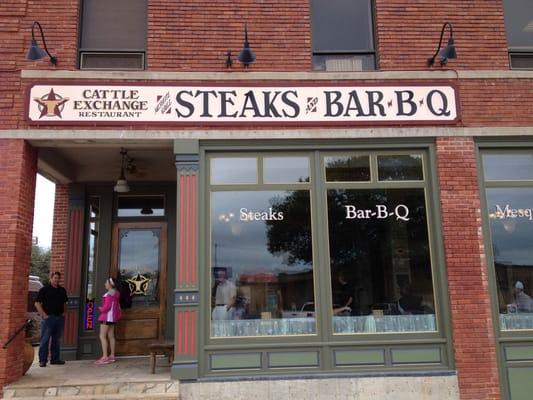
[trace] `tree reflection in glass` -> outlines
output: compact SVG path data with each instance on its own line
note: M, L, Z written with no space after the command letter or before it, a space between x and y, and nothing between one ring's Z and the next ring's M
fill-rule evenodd
M433 288L424 193L423 189L340 189L327 191L328 203L329 235L334 331L338 333L412 331L435 330Z

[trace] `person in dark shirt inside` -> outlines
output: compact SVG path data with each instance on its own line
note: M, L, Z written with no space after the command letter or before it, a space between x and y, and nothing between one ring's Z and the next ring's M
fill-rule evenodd
M39 348L39 363L40 367L47 367L49 343L50 341L51 364L61 365L66 363L60 359L60 340L64 326L64 318L65 304L68 300L67 294L65 289L59 285L61 274L60 272L55 272L51 275L50 284L43 287L39 291L36 299L35 306L42 318L40 343Z
M339 272L337 275L337 280L336 284L334 288L334 295L333 304L334 302L333 314L337 316L347 316L351 315L354 304L354 288L345 278L343 272Z
M400 314L424 314L424 308L422 305L422 296L418 296L413 294L411 288L409 284L405 284L400 287L400 292L401 296L398 301L398 307Z

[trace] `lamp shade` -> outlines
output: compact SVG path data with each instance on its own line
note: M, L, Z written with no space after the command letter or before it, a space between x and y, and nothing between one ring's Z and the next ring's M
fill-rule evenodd
M41 59L45 57L47 57L47 55L46 51L40 48L37 44L34 38L31 41L30 47L27 53L26 58L33 61Z
M441 50L440 55L441 63L445 64L446 63L448 59L456 59L457 55L456 50L454 44L454 39L450 38L446 47Z
M118 179L115 186L114 187L114 191L118 193L125 193L130 191L130 188L126 180L124 179Z
M255 61L256 57L254 53L251 49L248 41L247 32L247 28L245 25L245 38L243 48L241 52L239 53L238 60L246 67Z

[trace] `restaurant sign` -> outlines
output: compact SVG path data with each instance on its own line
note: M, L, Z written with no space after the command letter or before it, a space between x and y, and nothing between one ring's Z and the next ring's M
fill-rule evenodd
M33 85L30 90L27 106L27 115L30 123L40 124L75 123L187 123L225 124L262 123L325 123L335 122L344 124L371 123L420 123L425 122L452 123L458 119L455 91L452 86L314 86L295 87L205 86L126 86L56 85Z

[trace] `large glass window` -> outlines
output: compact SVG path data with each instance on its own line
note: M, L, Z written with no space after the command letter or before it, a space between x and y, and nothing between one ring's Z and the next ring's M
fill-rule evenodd
M147 28L147 0L83 0L80 45L80 69L113 69L117 70L144 69Z
M501 154L488 153L483 155L483 162L485 178L489 179L496 168L496 163L501 162L502 170L508 170L508 174L498 174L500 181L496 183L486 182L486 195L497 288L501 330L533 329L533 256L533 245L531 241L533 234L533 181L515 181L516 176L529 176L517 170L513 174L509 166L513 157L513 153ZM524 153L516 153L516 164L522 164L524 160ZM505 177L511 181L506 183L501 180Z
M530 0L504 0L504 13L511 67L518 69L533 69L533 2Z
M300 187L309 181L309 157L264 157L259 164L263 166L260 182L293 182L294 190L287 184L287 190L267 190L268 184L264 184L251 190L231 189L224 191L212 191L210 196L211 224L211 337L246 336L298 335L316 333L312 242L310 189ZM211 167L212 174L217 177L216 184L229 184L235 181L235 177L217 172L214 168L219 167L227 171L226 166L235 164L248 158L225 158L223 163L219 163L220 159L214 158ZM287 165L290 173L284 174L279 171L279 165ZM243 176L237 168L237 176Z
M424 186L412 188L331 188L327 190L332 306L334 333L358 333L436 331L435 309L425 193ZM422 171L421 154L413 159L419 160L420 175L410 162L386 163L387 176L400 177L420 177ZM394 171L390 168L396 164L407 171ZM384 158L384 160L402 160L401 156ZM405 160L412 160L413 156L406 156ZM380 168L379 179L383 178Z
M335 71L358 71L375 69L375 55L373 33L372 6L371 0L310 0L313 50L313 66L314 70Z
M424 178L425 152L397 152L356 152L316 154L316 158L302 154L283 156L272 155L209 157L209 194L210 226L209 237L211 337L278 336L317 334L320 311L330 319L335 334L435 332L437 328L427 201L428 182ZM324 250L319 255L314 249L316 239ZM310 172L318 170L319 163L323 169L318 178ZM318 239L313 235L312 220L319 231ZM315 268L316 254L325 264ZM324 206L320 209L313 208L313 199Z

